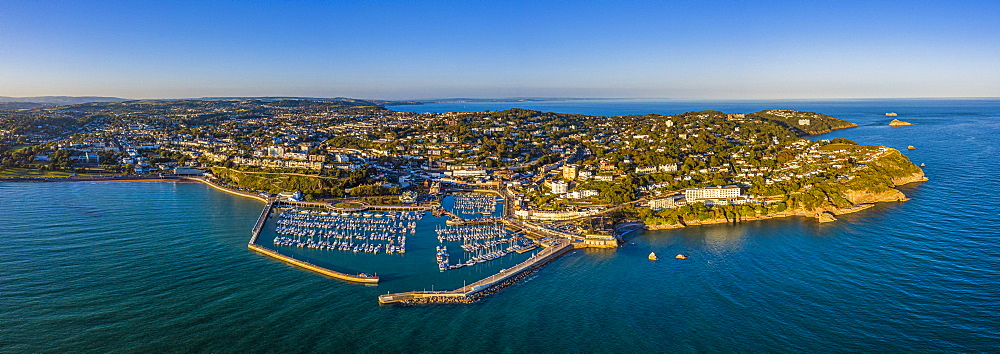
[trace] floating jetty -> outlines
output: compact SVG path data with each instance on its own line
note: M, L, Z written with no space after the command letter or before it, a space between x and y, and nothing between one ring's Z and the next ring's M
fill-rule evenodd
M467 220L463 219L449 219L445 222L447 226L459 226L482 225L487 225L504 223L505 221L503 217L486 217L488 218L483 218Z
M439 243L454 242L462 242L460 247L468 258L451 265L447 247L438 247L437 263L441 271L456 269L468 266L472 266L501 258L507 255L530 246L534 244L524 244L528 239L509 230L502 224L459 227L447 227L443 229L437 229Z
M378 299L380 304L432 304L455 303L471 303L491 294L525 277L533 270L573 249L572 243L568 240L557 240L554 244L521 263L511 268L505 269L494 275L458 289L449 291L418 291L380 295Z
M497 205L501 203L504 199L497 199L497 197L491 194L459 194L455 196L452 208L452 212L456 214L480 214L486 216L492 215L497 209Z

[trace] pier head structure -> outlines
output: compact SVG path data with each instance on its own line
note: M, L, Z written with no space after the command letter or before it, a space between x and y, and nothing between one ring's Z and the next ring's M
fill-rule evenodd
M457 303L469 303L491 294L521 279L535 269L573 249L572 244L567 240L559 240L554 244L544 249L516 266L502 270L496 274L458 289L449 291L418 291L382 295L378 297L379 304L434 304Z

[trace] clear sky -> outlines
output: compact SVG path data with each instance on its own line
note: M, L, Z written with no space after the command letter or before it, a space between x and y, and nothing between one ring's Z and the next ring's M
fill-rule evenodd
M611 97L728 99L777 98L1000 97L1000 1L668 1L454 1L96 1L0 0L0 96L93 95L133 98L170 98L216 96L294 96L405 99L460 97Z

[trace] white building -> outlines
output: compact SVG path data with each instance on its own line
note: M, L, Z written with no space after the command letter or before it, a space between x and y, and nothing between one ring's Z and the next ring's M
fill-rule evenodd
M586 189L584 190L579 190L566 193L566 197L570 199L580 199L587 198L593 196L599 195L600 191L595 189Z
M741 194L741 190L739 186L733 185L729 185L727 186L720 186L700 188L690 188L684 192L685 199L689 201L694 201L710 199L726 199L739 198Z
M673 172L678 170L678 164L676 163L672 163L670 164L659 165L658 167L658 171L661 172Z
M305 153L295 152L287 152L289 153L285 153L285 158L296 160L308 160L309 155Z
M667 197L669 198L653 199L648 201L647 206L651 209L655 210L673 208L678 206L676 199L672 197Z
M285 200L296 201L301 201L304 199L302 194L299 190L294 192L283 192L279 193L278 197Z
M563 220L572 219L589 215L589 212L577 211L549 211L527 210L515 210L515 216L523 219L546 220Z
M575 165L566 165L562 167L562 175L564 179L572 180L576 180L579 170L579 168Z
M613 181L615 177L614 175L595 175L591 178L596 181Z
M175 175L202 175L206 172L203 170L192 168L183 168L179 167L174 169L174 171L173 171Z
M654 166L644 166L642 167L637 167L635 171L639 174L644 174L653 173L658 171L658 167Z
M445 172L446 175L451 176L457 178L465 177L469 177L486 176L488 172L485 170L454 170Z
M268 147L266 152L266 156L271 157L280 158L284 158L285 151L284 147L274 146L270 147Z
M550 193L557 194L564 194L568 192L569 187L569 183L564 181L552 181L547 183L552 192Z

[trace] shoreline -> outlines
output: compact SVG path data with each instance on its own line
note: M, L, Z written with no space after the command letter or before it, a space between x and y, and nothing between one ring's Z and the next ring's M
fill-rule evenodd
M644 230L662 230L679 229L694 226L736 223L740 223L750 221L762 221L772 219L799 216L809 218L816 218L818 222L824 223L819 216L831 212L834 216L854 213L874 207L877 203L865 203L853 207L833 210L825 210L820 212L801 210L786 211L777 213L733 219L714 219L702 221L693 221L670 225L645 225Z
M270 202L261 196L252 194L247 192L232 190L222 186L201 178L187 177L179 177L179 179L184 180L200 182L220 191L231 194L257 200L266 203Z

